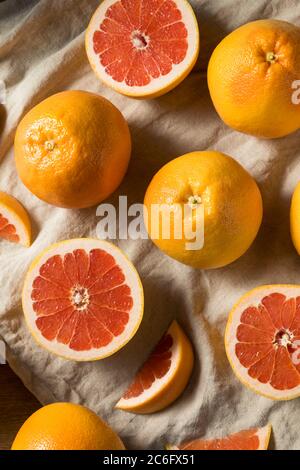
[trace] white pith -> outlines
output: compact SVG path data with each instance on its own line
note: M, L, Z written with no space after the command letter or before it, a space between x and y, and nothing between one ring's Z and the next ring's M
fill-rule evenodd
M38 259L34 261L27 274L24 285L22 297L22 301L25 317L31 332L39 343L51 352L69 359L80 361L87 361L99 359L109 356L124 346L135 333L142 319L143 311L143 290L139 276L132 264L118 248L110 243L101 240L93 239L72 239L50 246ZM85 351L75 351L68 346L58 342L57 340L49 341L42 335L36 324L37 314L33 311L31 296L33 280L38 276L40 267L46 262L48 258L54 255L63 255L79 248L86 250L88 252L92 249L102 249L113 256L125 275L125 282L130 288L133 301L133 306L129 313L129 320L124 330L120 335L115 337L109 345L99 348L95 348ZM84 309L82 313L84 316Z
M147 35L142 33L142 31L136 30L134 30L131 36L133 45L138 49L142 50L147 48L150 39ZM142 36L144 39L146 43L146 45L145 46L141 40L140 40L138 36Z
M258 429L256 435L258 436L259 440L259 446L258 450L266 450L268 446L269 440L270 439L271 427L270 425L267 425L263 427Z
M263 384L258 380L251 377L248 373L248 369L241 364L235 352L235 346L239 342L236 337L236 332L240 322L240 318L243 312L247 307L252 306L257 307L265 296L275 292L285 295L287 298L300 296L300 286L294 285L272 285L268 286L262 286L250 292L243 297L234 308L230 316L226 327L225 338L225 344L227 355L235 373L242 383L248 386L253 390L269 398L279 400L287 400L295 398L300 395L300 385L292 389L280 390L273 388L269 383Z
M180 351L180 347L177 336L176 331L174 327L174 321L168 330L166 334L172 335L173 343L170 349L171 353L171 364L169 369L167 373L161 378L157 378L149 388L143 391L144 392L136 397L134 397L127 399L121 398L117 404L115 408L130 409L138 405L145 404L153 398L153 396L156 396L159 391L164 388L166 384L170 383L173 378L177 372L180 362L181 356Z
M19 243L22 245L27 246L29 243L28 234L22 221L14 212L5 205L0 202L0 214L8 220L8 223L14 225L16 230L16 233L19 237Z
M191 5L185 0L173 0L182 15L182 21L187 29L188 33L187 37L188 47L184 60L179 64L173 64L172 70L167 75L156 78L151 78L151 82L147 85L141 86L130 86L124 82L117 82L106 72L99 59L99 55L94 52L93 45L93 35L105 18L105 14L109 7L116 3L120 0L104 0L94 14L90 22L86 35L86 49L89 60L93 68L104 82L113 88L132 96L139 96L153 94L173 83L178 77L182 75L184 71L189 69L195 60L195 56L198 50L199 44L199 37L198 26Z
M76 287L71 290L71 300L74 306L79 310L83 311L87 309L89 302L89 297L88 288Z

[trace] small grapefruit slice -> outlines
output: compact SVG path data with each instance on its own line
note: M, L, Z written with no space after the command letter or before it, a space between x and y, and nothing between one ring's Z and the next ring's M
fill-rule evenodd
M20 244L27 247L31 245L31 225L29 217L26 211L19 201L7 193L0 191L0 237L8 241Z
M141 414L152 413L163 409L169 405L179 397L185 388L192 372L194 360L193 350L190 341L176 321L173 321L168 330L161 339L147 360L138 372L133 382L116 405L117 408L130 412L141 413Z
M85 238L62 241L47 248L32 263L26 276L22 297L23 310L30 330L39 344L55 354L77 361L88 361L101 359L111 355L120 349L133 337L139 326L143 315L143 288L138 274L133 265L117 247L105 241Z
M230 313L225 334L225 344L227 356L235 374L243 383L257 393L275 400L289 400L300 396L300 286L294 285L268 285L259 287L249 292L241 298Z
M245 430L235 433L223 438L207 440L197 439L178 446L168 445L165 447L169 450L267 450L271 433L271 425L267 425L263 427Z
M99 78L107 85L113 88L120 93L133 97L152 98L163 94L177 86L188 74L195 64L199 51L199 33L197 21L191 6L186 0L104 0L93 15L86 33L86 50L91 66Z

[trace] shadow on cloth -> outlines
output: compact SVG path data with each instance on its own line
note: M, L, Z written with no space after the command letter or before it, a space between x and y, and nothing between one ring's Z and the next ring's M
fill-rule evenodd
M4 129L7 115L6 109L3 104L0 103L0 138L1 140L2 133Z

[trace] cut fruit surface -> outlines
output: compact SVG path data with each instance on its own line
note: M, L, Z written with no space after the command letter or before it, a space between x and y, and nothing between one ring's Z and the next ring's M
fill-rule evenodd
M75 239L64 241L51 246L35 259L30 267L25 280L22 298L23 309L28 326L38 343L50 351L66 358L81 361L97 360L111 355L124 346L133 336L138 328L143 316L143 288L138 274L132 264L116 246L104 241L93 239Z
M300 396L300 286L294 285L269 285L259 287L249 292L241 298L230 313L225 334L225 344L227 356L235 374L243 383L254 391L269 398L279 400L288 400Z
M158 96L172 89L186 77L196 62L199 50L199 33L197 21L191 6L186 0L104 0L93 15L86 34L86 50L91 66L102 81L119 92L134 97L153 97Z
M168 445L167 450L266 450L268 447L271 431L271 426L268 425L261 428L256 428L242 431L235 433L223 438L206 440L202 439L197 439L178 446Z
M181 328L174 320L168 330L159 342L147 360L138 372L134 380L115 407L129 412L142 413L152 413L161 410L176 400L186 387L192 371L194 359L192 347L190 342Z
M21 244L27 247L31 245L31 225L29 217L26 211L19 201L7 193L0 191L0 237L8 241Z

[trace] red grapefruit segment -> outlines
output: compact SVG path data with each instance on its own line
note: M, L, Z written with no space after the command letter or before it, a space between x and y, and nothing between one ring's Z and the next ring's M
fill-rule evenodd
M0 238L1 238L10 242L17 243L28 247L31 243L31 225L29 217L26 211L19 201L12 196L4 192L0 191Z
M199 439L177 446L166 446L170 450L266 450L268 447L271 431L271 426L269 425L260 428L256 428L242 431L235 433L223 438L207 440Z
M106 84L127 95L139 97L153 97L162 94L176 86L190 72L196 61L199 49L199 34L197 22L191 7L186 0L104 0L96 11L89 25L86 36L86 49L89 60L96 73Z
M12 242L17 243L20 241L19 235L16 232L16 228L13 224L9 222L9 220L0 213L0 237Z
M41 344L53 352L75 360L89 360L98 359L111 354L122 347L134 334L141 320L143 305L143 297L141 284L138 275L132 265L115 246L99 240L85 239L76 239L59 243L48 248L31 266L26 278L23 294L23 302L24 312L31 331Z
M137 374L134 381L130 386L123 396L124 400L139 396L146 390L150 388L156 379L162 379L166 375L170 368L171 364L173 337L169 334L165 334L140 370Z
M139 370L133 381L116 406L118 408L128 411L139 413L150 413L158 411L164 408L173 402L183 391L186 386L192 371L193 363L193 353L191 345L188 339L183 331L175 320L161 339L149 357Z
M300 287L289 285L271 285L257 288L242 297L230 314L226 329L225 340L226 352L233 369L239 379L255 391L272 399L285 400L294 398L300 395L300 365L299 356L300 344L299 340L300 310Z

